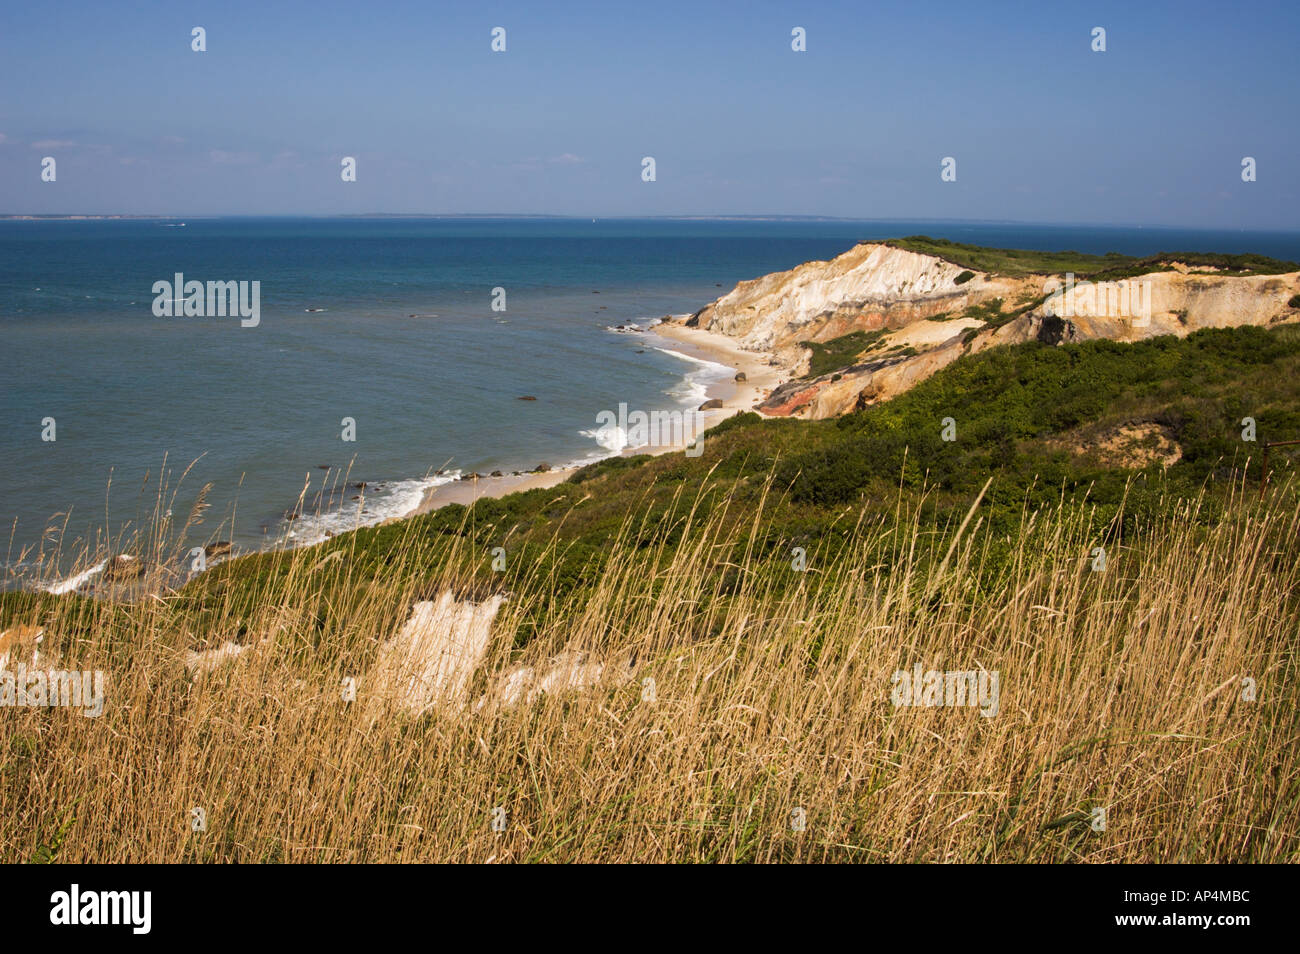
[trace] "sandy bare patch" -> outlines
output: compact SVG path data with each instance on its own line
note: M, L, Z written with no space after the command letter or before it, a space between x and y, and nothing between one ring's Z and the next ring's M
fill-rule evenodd
M590 688L604 679L610 679L620 684L630 680L632 669L628 663L607 665L586 651L571 650L559 654L540 666L520 665L500 676L491 690L478 701L476 709L492 703L506 708L521 704L531 705L544 694L553 695Z
M1065 444L1073 453L1093 455L1106 466L1141 469L1153 463L1159 463L1167 467L1182 459L1181 449L1166 428L1155 422L1147 421L1136 421L1105 429L1093 434L1065 440Z
M225 641L221 646L211 650L195 651L187 651L184 658L185 668L193 674L208 673L240 656L249 647L230 641Z
M480 603L459 599L448 589L435 600L416 602L398 633L381 644L375 664L357 683L374 717L395 709L418 715L437 707L459 711L466 708L475 673L482 667L491 641L493 624L506 596L494 595ZM588 689L607 678L626 683L633 670L627 657L619 664L609 664L583 650L568 650L540 663L518 665L489 677L490 688L473 707L531 705L543 695ZM238 661L243 666L252 655L248 650L269 645L269 638L248 646L228 640L215 649L185 652L184 667L196 678ZM302 690L305 684L295 679L280 688ZM313 697L317 705L322 697Z
M437 706L461 707L465 703L473 674L481 663L489 645L492 623L505 598L496 594L480 604L458 600L449 589L435 600L415 603L410 617L396 636L381 645L377 662L366 682L371 700L418 714Z
M30 668L39 664L39 646L44 637L44 628L32 625L19 624L0 632L0 668L8 667L12 659L15 664L20 663L26 664Z
M884 337L876 352L882 352L893 346L910 346L921 350L941 344L961 334L970 328L982 328L985 322L974 318L964 317L942 321L920 320L909 325Z

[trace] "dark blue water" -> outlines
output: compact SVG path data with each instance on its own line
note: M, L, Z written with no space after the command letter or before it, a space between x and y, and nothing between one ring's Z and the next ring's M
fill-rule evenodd
M435 470L524 470L543 460L558 465L604 454L589 433L604 408L670 408L699 394L682 377L694 367L607 326L695 310L743 279L838 254L859 240L921 233L984 245L1140 254L1169 250L1252 252L1300 260L1300 235L926 222L390 219L188 219L183 229L147 220L0 222L0 320L5 372L0 379L0 510L11 564L53 522L69 521L66 541L135 520L147 472L144 509L151 508L164 458L175 477L193 461L175 508L186 512L198 488L210 482L208 528L237 512L230 535L247 547L273 539L305 483L336 479L317 467L351 468L351 479L386 483L369 491L372 518L408 509ZM158 318L152 313L153 284L180 271L188 279L261 281L260 325L244 329L237 318ZM356 442L340 440L343 417L356 419ZM42 441L42 419L56 419L57 441ZM496 287L506 289L506 312L491 309Z

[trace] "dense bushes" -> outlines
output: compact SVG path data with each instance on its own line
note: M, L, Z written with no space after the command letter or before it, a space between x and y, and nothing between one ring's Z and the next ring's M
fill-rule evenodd
M1292 329L1243 328L1204 330L1184 340L1168 337L1128 345L1104 340L1057 348L1034 342L964 358L889 403L839 419L840 442L787 458L780 475L792 485L793 499L825 506L852 501L869 488L906 476L903 455L935 485L965 494L977 490L991 468L1011 470L1027 479L1048 474L1070 486L1093 486L1100 477L1096 469L1074 462L1045 440L1088 424L1121 423L1138 416L1168 426L1184 455L1170 475L1189 487L1242 461L1253 449L1241 441L1242 418L1255 418L1260 440L1300 436L1294 376L1300 369L1300 336ZM951 416L957 439L941 441L943 420Z

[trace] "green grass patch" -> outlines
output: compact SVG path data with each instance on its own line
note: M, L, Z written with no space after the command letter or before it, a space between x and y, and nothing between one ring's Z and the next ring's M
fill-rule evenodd
M916 235L884 242L891 246L937 257L975 271L1014 277L1072 272L1081 276L1133 262L1133 257L1111 252L1100 256L1071 251L1053 252L1032 250L998 249L953 242L922 235Z
M1115 280L1169 269L1169 262L1179 262L1194 268L1213 269L1211 273L1231 276L1270 275L1300 271L1300 264L1260 255L1190 252L1164 252L1141 258L1114 252L1098 255L1067 251L1054 252L1033 250L989 248L918 235L884 241L887 245L937 257L968 269L1011 277L1073 273L1081 279L1098 280Z
M845 368L853 364L862 353L880 341L888 332L884 329L875 331L857 331L823 342L804 341L799 344L811 352L809 372L805 377L814 378Z

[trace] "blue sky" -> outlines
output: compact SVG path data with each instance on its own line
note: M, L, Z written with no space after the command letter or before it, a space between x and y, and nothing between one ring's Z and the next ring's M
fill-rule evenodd
M154 214L547 213L591 216L775 214L1294 229L1300 226L1300 72L1296 57L1300 3L706 2L486 3L394 2L7 2L0 14L0 213L115 213ZM341 157L357 157L357 183L340 181ZM40 161L56 157L58 181L40 181ZM189 49L194 26L207 30L207 53ZM1241 182L1241 159L1257 160L1257 182ZM492 53L490 31L506 28L507 52ZM957 181L941 182L940 161L957 159ZM791 51L791 29L807 30L807 52ZM656 159L657 182L641 181L643 156ZM1107 30L1107 52L1089 49L1096 25Z

